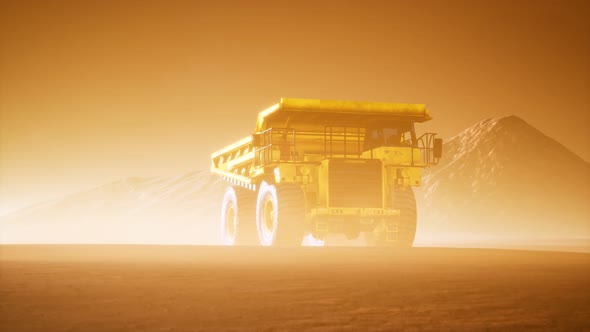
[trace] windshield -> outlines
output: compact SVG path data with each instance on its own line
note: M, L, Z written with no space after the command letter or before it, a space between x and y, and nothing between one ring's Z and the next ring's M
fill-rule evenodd
M401 123L395 126L381 127L368 127L365 136L365 150L371 149L382 146L414 146L415 140L414 128L413 123Z

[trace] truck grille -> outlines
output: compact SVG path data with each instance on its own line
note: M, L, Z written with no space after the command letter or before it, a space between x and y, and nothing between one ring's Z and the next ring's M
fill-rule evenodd
M380 160L367 160L360 163L341 160L330 160L329 165L329 205L333 207L360 207L364 208L373 207L382 207L382 169Z

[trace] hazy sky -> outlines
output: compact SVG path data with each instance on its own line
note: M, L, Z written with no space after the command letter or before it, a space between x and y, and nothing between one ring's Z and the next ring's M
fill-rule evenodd
M445 139L481 119L516 114L584 158L590 161L590 10L587 1L154 1L54 1L0 0L0 117L0 212L128 176L169 175L209 168L209 153L252 132L257 112L279 101L279 97L292 97L426 103L435 119L421 128L439 132Z

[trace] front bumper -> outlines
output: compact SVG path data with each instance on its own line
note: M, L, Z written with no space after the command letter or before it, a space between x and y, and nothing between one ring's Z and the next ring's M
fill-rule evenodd
M312 219L318 218L343 217L348 218L353 217L357 217L360 219L372 219L388 217L399 216L401 211L398 209L369 208L351 208L331 207L329 208L315 208L310 210L309 216Z

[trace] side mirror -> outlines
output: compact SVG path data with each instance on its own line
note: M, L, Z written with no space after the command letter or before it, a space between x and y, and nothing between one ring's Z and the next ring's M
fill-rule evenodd
M433 154L434 158L441 158L442 156L442 152L443 140L438 138L436 139L434 139L433 150Z
M261 141L261 136L258 134L253 134L252 137L252 146L256 148L260 147Z

